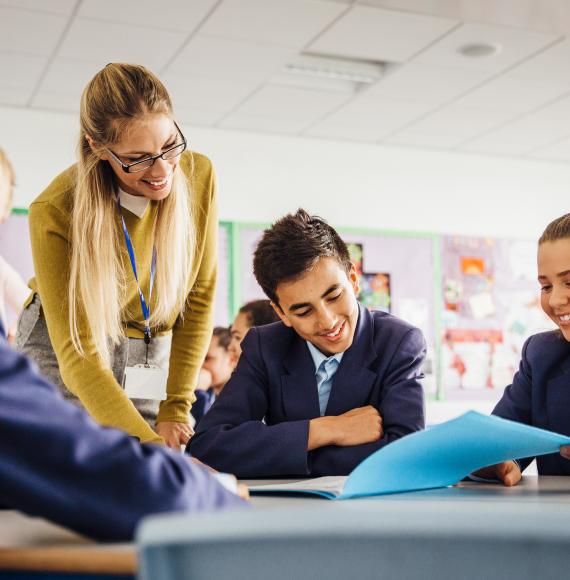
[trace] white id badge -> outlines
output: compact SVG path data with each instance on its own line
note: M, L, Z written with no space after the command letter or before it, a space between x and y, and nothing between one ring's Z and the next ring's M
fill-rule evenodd
M129 398L160 400L166 400L167 396L166 389L168 372L153 365L139 364L125 369L123 384L125 392Z

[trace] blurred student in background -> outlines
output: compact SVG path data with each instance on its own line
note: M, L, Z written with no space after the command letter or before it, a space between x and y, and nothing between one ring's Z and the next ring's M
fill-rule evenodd
M261 299L248 302L242 306L239 311L231 326L231 341L229 349L235 358L237 364L241 351L241 343L250 329L254 327L264 326L279 321L279 318L268 299Z
M8 325L6 305L10 307L17 318L23 308L25 302L31 291L17 271L0 255L0 321L7 330L8 339L12 340L15 333L15 323L12 328ZM0 224L6 221L11 213L15 175L11 164L4 151L0 148Z
M199 380L195 394L197 398L191 409L191 414L197 424L201 418L209 409L229 379L235 367L236 360L229 350L231 338L231 334L229 329L225 327L215 327L213 333L209 348L201 370Z

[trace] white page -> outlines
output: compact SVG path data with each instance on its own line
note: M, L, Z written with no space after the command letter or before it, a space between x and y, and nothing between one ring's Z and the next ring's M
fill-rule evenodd
M302 492L320 494L332 497L338 497L342 492L348 476L325 476L316 478L281 484L257 484L249 487L250 492Z

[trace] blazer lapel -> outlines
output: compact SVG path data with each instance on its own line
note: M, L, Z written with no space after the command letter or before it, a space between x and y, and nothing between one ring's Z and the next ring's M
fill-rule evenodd
M319 404L314 363L305 341L297 336L284 360L284 366L288 373L281 376L282 394L283 405L287 421L315 418L320 416Z
M567 357L559 366L560 372L553 378L548 381L546 393L546 404L548 419L548 429L552 430L561 434L570 435L570 405L568 405L568 396L570 389L570 357Z
M338 415L358 407L364 406L370 403L370 395L378 376L372 371L368 367L377 356L374 346L374 332L372 316L367 309L358 302L359 316L352 345L344 354L339 367L334 377L330 396L326 410L326 415Z

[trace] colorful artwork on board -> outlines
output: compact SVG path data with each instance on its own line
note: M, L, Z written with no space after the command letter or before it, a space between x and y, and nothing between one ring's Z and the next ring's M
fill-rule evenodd
M527 241L445 236L442 239L442 280L443 304L441 354L442 385L447 398L498 398L518 368L522 346L526 338L534 332L551 329L551 324L539 307L535 268L535 244Z
M363 305L370 309L380 310L389 313L391 304L390 285L390 275L386 273L363 273L360 277L360 290L358 298Z
M351 261L354 265L358 276L362 276L363 270L363 244L350 242L346 244L348 249Z

